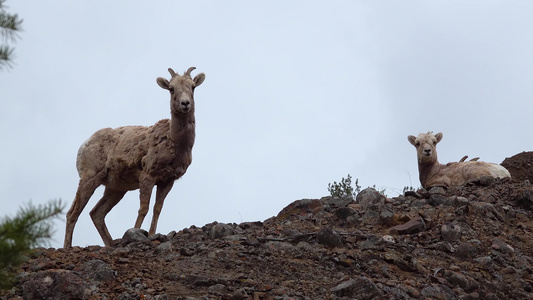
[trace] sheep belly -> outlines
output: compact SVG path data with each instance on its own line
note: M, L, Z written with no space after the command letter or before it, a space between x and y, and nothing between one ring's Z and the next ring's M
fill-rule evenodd
M126 168L118 170L109 170L106 180L104 184L105 186L115 190L126 191L135 190L139 188L139 179L141 170L134 168Z

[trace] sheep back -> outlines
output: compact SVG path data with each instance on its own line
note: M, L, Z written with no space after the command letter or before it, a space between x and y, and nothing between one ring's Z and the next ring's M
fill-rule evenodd
M478 179L484 176L489 176L497 178L503 178L510 177L510 173L502 166L497 164L477 161L470 161L466 162L452 162L445 165L440 165L439 169L432 177L428 179L424 185L424 187L441 186L456 186L472 180Z

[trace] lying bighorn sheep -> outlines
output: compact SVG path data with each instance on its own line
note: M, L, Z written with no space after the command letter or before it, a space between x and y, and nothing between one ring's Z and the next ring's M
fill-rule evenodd
M452 162L445 165L440 164L437 159L436 145L443 137L442 133L433 134L431 131L425 134L421 133L417 137L410 135L408 138L409 142L416 147L418 160L419 174L419 178L422 185L425 188L436 186L442 186L446 187L451 186L460 185L467 181L479 178L483 176L490 176L499 178L510 177L510 173L505 168L498 164L475 161L462 162Z
M79 216L97 187L101 185L105 186L104 194L90 213L91 218L106 246L110 246L113 241L104 221L105 216L123 197L127 191L140 189L140 207L134 228L140 228L147 213L153 186L157 187L153 216L149 232L154 235L164 200L177 179L184 175L192 160L192 149L195 138L195 115L194 90L205 80L205 73L200 73L193 79L189 73L196 68L190 67L182 77L169 68L171 79L157 78L157 85L170 91L170 119L164 119L149 127L139 126L127 126L114 129L108 128L102 129L93 134L79 149L76 164L80 179L75 198L67 215L66 230L64 248L71 247L73 231Z

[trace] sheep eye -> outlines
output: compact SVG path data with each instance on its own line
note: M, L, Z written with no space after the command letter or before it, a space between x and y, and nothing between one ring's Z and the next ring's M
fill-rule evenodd
M416 145L418 148L420 146L420 142L417 142Z
M169 87L169 89L167 89L171 92L169 93L174 93L174 87Z

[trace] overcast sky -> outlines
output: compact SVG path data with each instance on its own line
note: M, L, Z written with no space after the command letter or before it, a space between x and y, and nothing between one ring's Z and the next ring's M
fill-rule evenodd
M397 196L405 186L420 187L415 149L407 140L407 136L429 131L445 133L438 149L440 163L458 160L464 155L498 163L518 153L532 150L533 38L533 1L270 1L266 2L246 1L7 1L8 12L17 13L24 21L20 40L16 43L14 68L0 72L0 133L2 165L0 172L0 215L14 215L21 204L31 201L35 204L61 198L70 208L79 180L75 165L76 154L80 144L99 128L129 125L150 125L170 116L168 92L156 85L156 77L169 77L169 66L180 73L193 65L207 76L205 82L195 91L197 132L192 165L166 198L157 231L163 233L213 222L264 221L295 200L328 196L327 185L350 174L364 187L375 185L390 197ZM106 218L112 237L117 238L134 225L139 205L138 191L129 192ZM99 188L81 215L74 232L73 245L104 245L88 215L104 190ZM63 246L64 218L57 221L52 247ZM142 228L149 230L153 200Z

